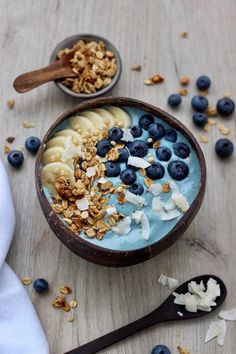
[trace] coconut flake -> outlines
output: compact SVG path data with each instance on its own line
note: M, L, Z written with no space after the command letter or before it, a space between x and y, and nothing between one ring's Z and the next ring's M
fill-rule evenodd
M179 311L178 310L177 314L182 317L183 315L183 313Z
M171 210L167 212L166 213L163 209L160 213L160 219L163 221L168 221L176 218L182 215L181 214L177 209L176 209L172 209L174 210Z
M177 185L174 181L170 181L170 184L169 184L172 191L172 193L179 193L179 189Z
M102 177L98 179L98 183L104 184L105 183L109 180L104 177Z
M225 311L219 311L221 312L217 315L221 318L225 320L231 321L235 321L236 319L236 307L232 308L231 310Z
M152 202L152 211L156 213L160 213L162 211L163 207L163 203L160 197L153 197Z
M132 217L128 216L126 217L122 220L115 226L112 229L113 231L119 235L129 234L128 233L130 232L131 228L131 218Z
M202 298L205 296L205 287L202 280L199 285L195 281L191 281L188 285L188 288L189 292L190 292L199 296Z
M134 156L129 156L128 159L127 165L131 165L136 167L138 168L142 168L144 169L152 165L149 162L142 158Z
M147 202L144 197L139 196L141 195L136 195L130 192L131 191L126 191L125 198L126 201L135 205L138 207L141 207L147 205Z
M86 172L86 176L89 177L95 176L96 174L96 169L93 167L88 167Z
M117 213L117 211L115 206L111 206L107 208L106 211L108 215L118 214Z
M85 153L82 150L80 146L76 146L78 147L72 147L64 151L61 157L62 162L65 162L70 159L76 156L79 156L83 158L85 157Z
M217 341L219 345L223 346L226 332L226 325L225 320L217 320L219 321L215 321L211 322L206 334L205 341L205 343L209 342L211 340L216 337L217 337Z
M162 191L162 185L159 183L154 184L154 183L149 187L148 191L155 196L158 196Z
M168 286L170 290L172 290L178 286L179 285L179 281L177 279L165 276L166 275L161 274L159 278L158 277L158 282L163 285L166 286Z
M174 201L171 199L168 200L168 201L164 203L164 208L166 211L170 211L174 209L175 209L176 205Z
M133 218L134 220L137 224L140 223L142 215L142 211L137 210L137 211L134 212L131 216L132 220Z
M182 212L186 212L189 208L189 204L185 196L179 193L172 193L171 199L175 202L176 205Z
M82 211L88 210L89 205L88 200L85 196L84 198L77 200L76 201L76 205L79 210Z
M149 239L150 229L149 221L147 215L143 212L142 211L141 222L141 233L144 239L147 240Z
M122 129L123 131L123 135L121 139L122 141L129 142L133 142L134 140L134 138L130 131L130 129L127 129L126 128Z

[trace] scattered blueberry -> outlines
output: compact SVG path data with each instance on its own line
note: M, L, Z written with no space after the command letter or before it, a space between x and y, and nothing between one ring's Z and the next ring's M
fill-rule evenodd
M188 145L184 143L175 143L173 146L173 150L175 155L179 157L184 159L188 157L190 153L190 149Z
M99 141L98 142L96 146L97 150L97 154L102 157L105 157L106 154L111 148L112 147L110 143L107 139L102 139Z
M176 142L177 140L177 133L176 131L172 129L168 129L167 131L166 129L165 135L165 139L170 142Z
M46 292L49 288L49 284L48 284L47 280L43 279L44 278L39 278L34 281L33 286L36 292L38 293L42 293Z
M196 126L203 127L204 127L207 122L208 122L208 118L206 114L198 112L197 112L195 113L194 113L192 117L193 121L194 122Z
M137 125L135 126L133 126L130 130L130 131L134 138L140 137L141 136L143 131L142 130L141 126Z
M164 176L165 172L165 170L163 166L159 163L158 162L154 163L150 166L146 168L146 173L147 177L148 177L153 180L160 179Z
M126 162L128 160L129 154L128 150L125 148L120 148L122 149L118 149L119 155L119 159L118 157L117 162Z
M193 109L199 112L204 112L208 107L208 99L206 97L199 95L197 95L192 98L191 103Z
M200 75L202 76L199 76L196 82L196 85L199 90L206 90L210 87L211 83L211 81L209 77L205 75Z
M226 158L230 156L233 152L234 148L233 144L229 139L225 138L218 140L215 145L215 150L217 155L222 158Z
M135 183L131 185L129 189L130 192L136 195L141 195L144 191L144 190L143 186L139 183Z
M120 167L119 163L111 161L106 161L105 164L106 169L105 174L108 177L115 177L119 176L120 172Z
M173 108L177 107L181 104L182 100L181 96L178 94L171 94L168 98L168 102L169 106L173 107Z
M171 353L168 347L164 345L159 345L155 346L152 350L151 354L171 354Z
M116 142L120 140L123 136L123 132L121 128L117 127L114 127L110 129L108 133L108 137L111 141L115 141Z
M129 147L130 153L131 155L143 158L147 153L148 151L148 148L147 143L142 140L135 140L135 141L131 143Z
M168 147L164 147L163 145L163 147L159 147L156 151L156 155L158 159L158 160L162 161L166 161L170 160L172 154L170 149Z
M24 156L22 152L17 150L14 150L10 151L10 152L7 157L9 164L13 166L14 167L18 168L19 167L23 164L24 158Z
M159 123L154 123L150 125L148 129L148 132L151 138L153 138L155 140L161 139L165 134L165 129L163 125Z
M229 98L223 98L219 100L218 99L217 105L217 109L218 113L222 116L228 116L232 114L234 112L235 108L235 104L233 100Z
M141 116L139 120L139 124L144 130L148 130L149 125L153 123L154 123L154 119L151 115L147 114L146 114L142 116Z
M189 172L189 169L186 163L182 161L176 160L170 162L167 169L170 176L174 179L179 181L184 179L188 176Z
M32 153L37 153L38 150L40 146L41 142L41 140L37 137L32 136L32 137L27 138L27 140L25 142L25 146L28 151Z
M135 171L133 170L134 169L128 168L124 170L120 173L120 176L123 183L127 185L131 185L135 182L137 177Z

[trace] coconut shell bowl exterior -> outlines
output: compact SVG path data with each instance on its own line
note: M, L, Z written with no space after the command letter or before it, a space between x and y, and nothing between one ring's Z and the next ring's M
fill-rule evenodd
M61 115L49 129L43 138L42 143L37 156L35 169L36 187L41 207L46 219L54 233L70 250L79 256L89 261L100 265L117 267L133 265L147 260L165 250L177 241L183 234L195 217L202 203L205 191L206 181L206 168L204 156L198 143L189 130L179 121L166 112L149 104L134 99L122 98L105 97L92 99L79 104L76 108L69 110ZM76 115L79 116L82 111L89 111L114 106L126 111L131 116L132 124L138 124L138 116L145 114L149 114L162 123L165 129L174 129L184 142L185 141L190 147L191 153L187 163L192 164L189 170L193 169L197 170L195 178L190 173L186 180L192 178L190 185L183 179L183 189L187 194L189 202L189 207L181 216L174 220L166 221L158 224L158 215L153 215L149 220L151 233L148 240L141 237L138 227L133 233L124 235L117 235L112 231L105 235L101 241L93 238L89 238L82 234L79 235L71 231L68 226L59 215L55 213L50 204L50 198L41 182L42 158L43 154L46 148L46 143L53 137L55 133L65 128L69 118ZM127 213L129 203L125 203L124 209ZM147 216L152 215L152 209L147 210ZM143 196L151 194L144 191ZM164 166L167 171L168 161ZM166 171L165 176L169 177Z

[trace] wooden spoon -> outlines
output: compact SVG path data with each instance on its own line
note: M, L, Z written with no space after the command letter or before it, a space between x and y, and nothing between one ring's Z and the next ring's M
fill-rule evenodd
M70 351L64 354L92 354L97 352L139 331L158 323L166 321L176 320L180 320L193 319L209 314L209 312L202 311L198 310L196 313L186 311L184 307L185 306L177 305L174 302L175 297L171 294L159 307L147 315L131 323L105 335L79 347ZM211 278L215 279L220 286L221 295L215 299L216 306L212 307L212 311L216 309L223 303L225 299L227 294L227 290L225 285L221 279L216 276L212 275L203 275L191 279L179 286L175 291L180 294L188 292L188 283L195 280L198 284L202 280L205 286L210 277ZM178 315L179 310L183 315L183 316Z
M43 84L53 80L65 78L70 77L75 77L77 76L72 70L70 63L76 49L72 49L69 53L65 55L60 59L45 67L37 70L25 73L17 77L14 81L13 86L17 92L22 93L29 91Z

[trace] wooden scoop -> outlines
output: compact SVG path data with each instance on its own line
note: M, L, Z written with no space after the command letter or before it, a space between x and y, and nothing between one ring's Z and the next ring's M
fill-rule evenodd
M17 77L14 81L13 85L15 89L18 93L23 93L31 90L43 84L53 80L65 78L70 77L75 77L77 76L72 70L70 63L76 49L72 49L69 53L65 55L60 59L45 67L37 70L25 73Z

